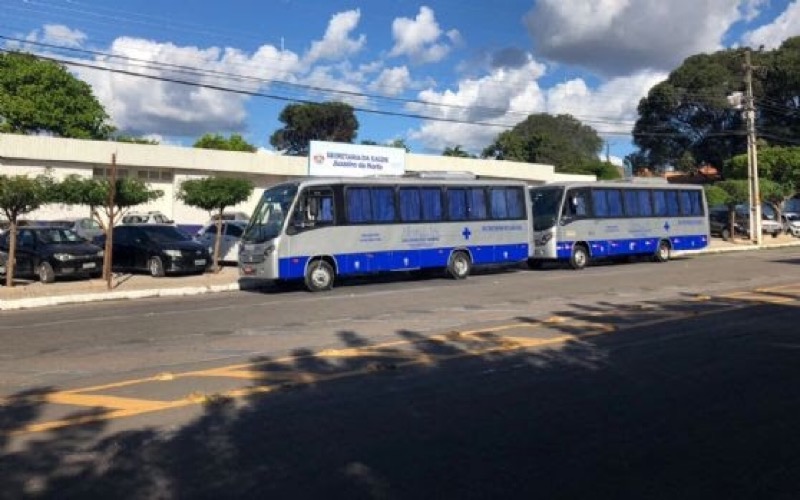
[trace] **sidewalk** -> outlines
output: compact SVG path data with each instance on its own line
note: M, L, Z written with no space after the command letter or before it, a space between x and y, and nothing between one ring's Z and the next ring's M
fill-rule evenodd
M65 279L44 285L37 281L17 280L13 288L0 285L0 311L31 308L64 304L151 297L174 296L183 296L239 290L238 269L234 266L226 266L218 273L206 273L201 275L173 276L154 278L146 274L129 274L115 273L112 282L112 290L108 291L106 281L99 279Z
M174 276L155 278L145 274L115 274L113 281L113 289L108 291L104 280L62 280L45 286L37 281L28 281L18 280L16 286L11 289L0 285L0 311L32 308L57 305L112 300L175 296L186 296L239 290L238 269L234 266L226 266L218 273L207 273L202 275ZM709 247L697 251L675 252L675 256L698 254L709 254L740 251L752 251L771 248L800 247L800 238L784 235L777 238L765 237L762 246L758 247L745 240L727 242L717 238L712 238Z

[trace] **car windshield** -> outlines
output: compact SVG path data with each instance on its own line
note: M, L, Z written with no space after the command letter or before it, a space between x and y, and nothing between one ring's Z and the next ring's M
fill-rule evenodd
M297 184L284 184L265 190L256 209L245 230L242 240L248 242L259 243L267 241L276 237L280 234L290 209L291 205L295 198L298 190Z
M788 220L793 221L800 220L800 215L792 213L793 214L785 214L785 218Z
M150 240L157 243L166 243L186 241L191 241L191 237L174 226L168 225L160 226L155 225L151 226L141 226L141 229Z
M530 193L534 218L534 230L539 231L549 229L555 225L563 193L563 188L557 188L539 188L533 189Z
M60 228L48 228L46 229L42 229L37 231L39 241L48 244L59 244L82 243L86 241L76 233L71 230Z

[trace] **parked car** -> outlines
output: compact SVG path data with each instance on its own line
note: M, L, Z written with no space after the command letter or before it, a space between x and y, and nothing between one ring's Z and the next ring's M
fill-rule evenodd
M713 209L709 211L709 226L711 236L718 236L727 241L731 239L730 224L730 215L727 209L721 210L715 210ZM748 220L737 214L735 218L734 231L734 236L747 236L749 232Z
M249 214L242 212L223 212L222 217L222 221L245 221L245 222L249 220ZM215 214L210 218L209 223L216 221L219 215Z
M157 224L170 224L174 222L165 215L158 211L151 211L147 212L132 212L123 216L121 222L123 224L140 224L144 223Z
M89 217L84 218L68 219L55 220L51 221L46 221L45 224L52 227L59 227L69 229L73 231L87 241L92 241L97 237L103 234L102 226L94 219Z
M72 276L83 277L99 277L102 272L103 256L103 249L87 242L72 230L56 227L25 226L17 231L17 237L15 277L38 277L42 283L51 283L58 277ZM11 233L7 232L0 236L0 275L6 275Z
M800 236L800 213L792 212L784 212L781 217L783 224L783 228L784 232L793 236Z
M142 223L117 226L113 228L112 255L112 265L115 270L133 271L138 270L148 271L153 277L161 277L167 274L190 273L203 273L209 266L211 261L207 248L190 237L173 225Z
M222 222L222 238L219 257L221 262L227 262L238 263L239 246L241 237L248 221L234 220ZM204 226L197 234L195 240L199 242L208 248L209 254L213 256L214 246L216 239L217 230L216 223L212 222Z
M709 220L710 232L712 236L720 236L726 240L730 238L729 210L724 207L712 207L709 211ZM735 236L742 236L749 237L750 226L749 217L749 213L746 207L737 206L735 216ZM769 214L763 212L761 225L762 233L770 235L774 238L778 237L783 231L783 226L775 220L771 218Z

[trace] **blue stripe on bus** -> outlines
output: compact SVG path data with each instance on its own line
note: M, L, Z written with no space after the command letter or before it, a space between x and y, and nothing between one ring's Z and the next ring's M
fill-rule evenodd
M437 248L433 249L409 250L398 250L379 252L368 252L333 255L337 265L337 275L348 275L409 269L445 267L454 248ZM479 245L467 247L475 265L521 262L529 257L529 245L522 243L505 245ZM279 279L294 279L304 277L306 265L310 257L305 255L296 257L284 258L279 260Z
M662 238L653 238L630 239L608 240L587 240L591 257L599 257L652 254L656 251L659 242ZM683 235L668 237L674 251L704 249L708 244L708 237L704 235ZM570 259L575 241L564 241L557 245L556 250L558 259Z

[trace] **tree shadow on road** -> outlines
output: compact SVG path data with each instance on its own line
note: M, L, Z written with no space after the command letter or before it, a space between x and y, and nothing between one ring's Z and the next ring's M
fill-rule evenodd
M718 300L628 304L570 304L548 318L520 317L506 330L491 327L435 334L400 329L390 341L375 343L354 329L336 331L340 346L323 350L299 349L282 358L260 357L251 361L253 376L242 397L208 397L200 417L172 431L152 428L110 433L105 420L28 435L18 433L45 414L50 387L9 397L0 411L0 468L1 498L611 498L791 498L800 485L800 438L794 429L800 410L800 397L794 389L800 381L799 344L795 331L800 311L795 305ZM774 324L758 326L752 318L772 318Z

